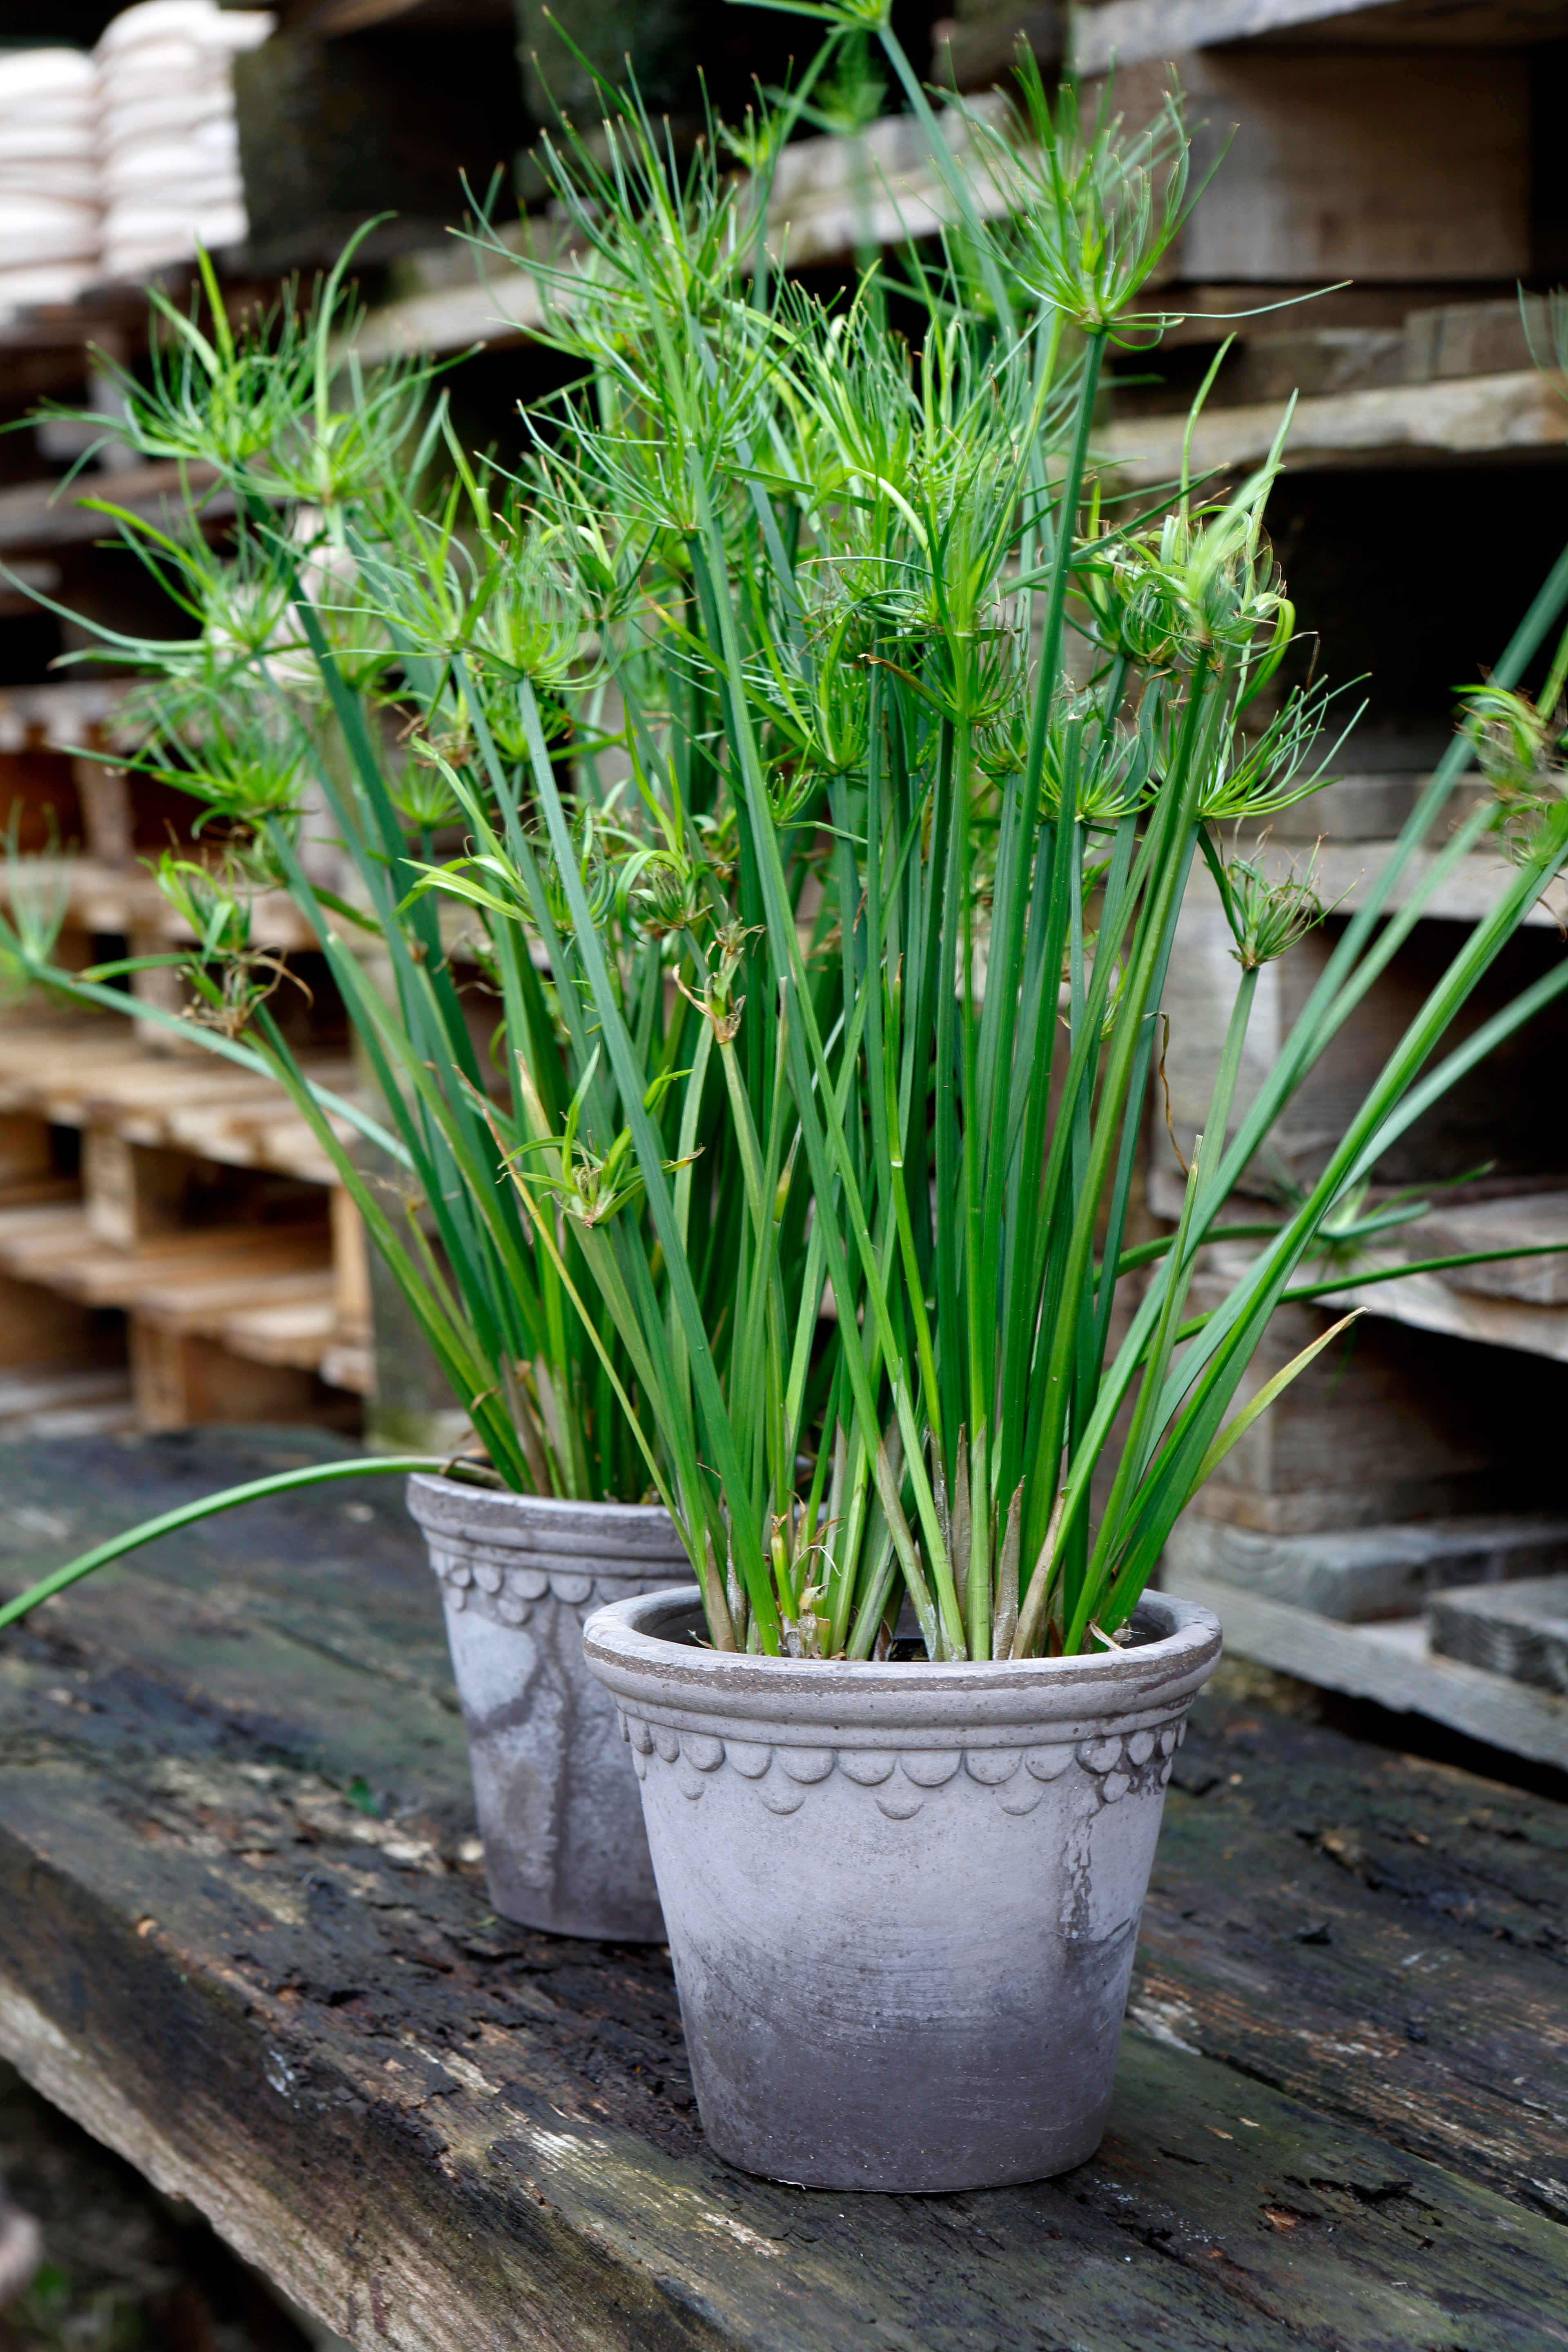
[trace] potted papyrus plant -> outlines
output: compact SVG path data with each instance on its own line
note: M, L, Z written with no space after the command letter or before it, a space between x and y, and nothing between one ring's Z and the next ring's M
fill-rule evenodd
M539 1249L505 1169L540 1123L595 1132L605 1095L593 1020L573 964L572 918L535 812L529 771L570 730L586 777L568 856L594 889L614 874L615 904L595 900L595 919L625 952L624 1011L654 1064L678 1070L700 1018L671 979L683 881L639 801L595 791L595 763L617 750L576 583L530 525L517 488L467 457L426 369L358 370L343 259L310 307L233 327L205 261L206 318L181 314L160 297L150 380L123 375L115 436L142 455L186 467L186 512L155 522L95 501L195 629L164 640L90 631L103 653L144 673L123 715L131 763L201 803L197 856L164 854L156 877L194 945L76 973L53 960L65 898L17 884L0 936L7 978L163 1026L285 1087L331 1158L473 1431L478 1447L455 1459L405 1454L331 1465L331 1476L403 1470L440 1585L466 1719L491 1895L505 1915L569 1933L656 1939L663 1934L641 1818L611 1708L582 1664L581 1622L597 1602L666 1583L685 1561L628 1412L639 1378L604 1310L592 1329L578 1314L588 1238L613 1216L622 1232L640 1215L641 1175L628 1148L577 1151L559 1254ZM265 930L268 894L285 893L314 933L346 1013L367 1084L353 1099L325 1094L294 1049L272 1000L285 972ZM703 1157L704 1311L721 1324L741 1171L722 1121L699 1096L664 1111L668 1156ZM731 851L699 747L684 803L720 876ZM106 1544L0 1612L0 1624L164 1528L162 1521ZM127 994L127 974L161 961L184 973L192 1003L182 1015ZM189 1517L329 1474L309 1469L207 1499Z
M1101 2128L1131 1949L1173 1746L1220 1639L1215 1620L1147 1589L1170 1520L1298 1364L1226 1421L1273 1307L1310 1292L1313 1240L1409 1119L1568 979L1568 963L1439 1063L1447 1027L1564 854L1554 785L1517 801L1516 866L1380 1077L1321 1182L1206 1319L1184 1315L1195 1260L1258 1142L1489 815L1480 810L1387 917L1396 882L1471 752L1464 737L1344 936L1274 1073L1226 1139L1256 974L1317 912L1309 890L1226 864L1214 832L1312 790L1328 690L1279 691L1294 618L1262 528L1279 455L1228 498L1178 484L1152 519L1115 507L1093 456L1094 415L1107 349L1153 334L1142 291L1184 215L1184 146L1175 109L1131 137L1023 78L1024 113L964 123L964 170L876 10L824 8L828 50L873 29L928 136L952 214L945 244L826 304L782 278L748 184L725 181L711 144L681 169L633 100L607 100L606 145L550 152L563 250L528 257L544 336L581 362L581 383L539 413L523 488L509 505L450 446L456 508L374 481L330 549L251 512L352 752L346 668L384 663L460 838L409 847L372 914L383 933L447 904L479 913L507 1008L508 1092L400 1059L374 991L362 1000L384 1062L385 1136L468 1136L451 1179L477 1222L513 1213L531 1282L575 1317L584 1388L601 1376L698 1580L594 1614L587 1661L619 1706L650 1832L707 2131L721 2154L799 2181L931 2189L1048 2173L1087 2155ZM1197 856L1215 863L1237 936L1238 1005L1175 1234L1127 1246L1137 1141L1174 922ZM1492 675L1510 692L1568 595L1563 566ZM281 817L258 826L297 898L334 926ZM372 735L339 799L374 807L383 755ZM745 141L757 165L787 124L763 115ZM439 928L408 982L424 1001Z
M595 954L615 961L617 1002L652 1072L637 1110L671 1169L694 1244L678 1270L712 1340L696 1375L716 1382L746 1327L731 1313L751 1172L695 990L710 978L688 951L700 919L739 956L753 908L710 695L675 631L654 649L618 644L605 614L681 569L548 521L552 445L572 415L545 401L531 417L539 455L521 483L464 450L429 365L359 366L347 274L356 238L311 302L234 324L210 262L199 259L205 306L184 315L158 292L146 378L110 366L118 411L96 420L108 440L184 469L184 511L155 520L91 499L194 627L163 640L79 625L100 654L145 677L124 715L134 766L201 802L202 856L161 858L156 878L194 946L74 973L53 958L65 898L16 887L0 932L4 975L113 1013L133 1009L122 982L147 965L176 965L193 994L184 1014L138 1000L136 1014L283 1085L312 1128L473 1431L477 1452L332 1465L332 1476L402 1468L441 1584L496 1906L532 1926L612 1937L663 1934L640 1814L609 1706L582 1664L581 1620L603 1601L664 1584L687 1555L663 1505L674 1480L689 1513L700 1483L695 1460L662 1455L660 1424L640 1395L647 1365L587 1272L595 1251L634 1271L640 1309L664 1312L660 1253L627 1238L647 1213L641 1170L605 1060L566 866L586 891ZM777 151L837 51L827 43L781 111L730 143L756 163L743 201L710 140L673 194L685 239L715 285L748 280ZM271 1002L286 973L266 934L268 893L285 893L320 945L365 1072L363 1100L327 1094L292 1048ZM563 1134L554 1234L530 1218L506 1173ZM0 1609L0 1626L167 1524L132 1529ZM572 768L565 850L542 829L537 776ZM802 1289L806 1202L800 1192L773 1271L792 1299ZM824 1372L803 1357L792 1404L798 1433L820 1419ZM209 1498L191 1517L327 1474L308 1470ZM567 227L568 274L586 291L605 257Z
M696 1293L687 1170L667 1173L668 1133L641 1107L660 1076L623 1012L624 970L570 854L572 812L541 751L533 773L612 1086L647 1184L647 1219L584 1253L596 1297L640 1370L639 1402L700 1587L612 1606L588 1622L588 1660L623 1709L649 1828L706 2131L718 2151L754 2169L830 2186L935 2190L1057 2171L1088 2156L1102 2130L1133 1943L1174 1746L1220 1643L1214 1618L1150 1589L1173 1517L1327 1333L1237 1413L1237 1391L1277 1305L1346 1285L1310 1280L1316 1237L1431 1101L1568 982L1568 960L1440 1060L1455 1016L1568 853L1568 814L1549 772L1521 793L1494 903L1422 1005L1313 1186L1210 1313L1184 1311L1198 1254L1274 1119L1498 809L1479 804L1418 879L1410 863L1474 751L1467 729L1349 923L1280 1057L1232 1134L1232 1104L1259 972L1321 914L1308 885L1225 856L1217 835L1313 791L1330 688L1279 687L1295 617L1262 527L1289 418L1265 467L1228 496L1197 497L1184 479L1152 519L1111 506L1092 444L1105 354L1158 331L1142 292L1184 217L1184 145L1175 108L1134 137L1022 72L1023 117L965 125L1003 215L986 223L883 16L875 28L943 168L954 218L945 257L904 280L921 333L906 341L875 272L842 304L715 268L710 225L632 108L610 125L608 163L570 156L556 194L594 267L533 270L548 331L591 373L536 477L535 504L592 605L678 857L696 857L659 698L639 683L673 661L712 713L709 752L736 812L740 921L696 908L682 973L722 1067L746 1178L727 1368ZM1236 938L1237 1005L1174 1234L1127 1246L1137 1145L1175 922L1197 856L1211 865ZM543 1124L511 1173L549 1251L583 1133ZM1561 565L1493 675L1510 693L1568 593ZM827 1372L820 1426L801 1408L813 1362ZM784 1254L805 1196L810 1210L805 1265ZM874 10L814 9L847 38Z

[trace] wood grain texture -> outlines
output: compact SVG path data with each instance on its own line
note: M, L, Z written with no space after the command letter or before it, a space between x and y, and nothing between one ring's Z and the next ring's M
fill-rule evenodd
M0 2046L40 2088L166 2187L191 2197L239 2249L350 2342L414 2347L904 2347L918 2352L1453 2346L1481 2352L1568 2344L1563 2235L1568 1823L1562 1808L1275 1717L1211 1703L1184 1750L1155 1875L1110 2130L1094 2162L1054 2183L984 2194L906 2200L808 2193L737 2175L703 2147L665 1956L547 1939L488 1914L435 1591L394 1492L365 1487L233 1516L99 1580L0 1643ZM311 1430L0 1451L0 1584L9 1587L113 1524L331 1443Z
M1563 28L1561 0L1107 0L1079 13L1069 47L1071 68L1081 76L1104 72L1113 61L1124 68L1143 59L1163 59L1180 52L1232 43L1321 41L1331 46L1489 47L1511 46L1560 36Z
M1241 1657L1353 1697L1369 1699L1390 1712L1419 1715L1504 1752L1568 1773L1568 1696L1520 1683L1432 1652L1424 1622L1404 1619L1352 1625L1205 1575L1187 1564L1166 1577L1167 1588L1222 1614L1231 1649Z
M1562 398L1541 374L1532 370L1302 399L1295 410L1286 445L1289 462L1300 468L1363 467L1410 464L1450 465L1472 458L1531 452L1555 457L1568 439ZM1214 410L1201 416L1191 436L1193 476L1235 474L1263 463L1279 429L1282 404L1269 402ZM1102 431L1100 445L1123 481L1135 488L1178 479L1187 418L1180 415L1115 420Z

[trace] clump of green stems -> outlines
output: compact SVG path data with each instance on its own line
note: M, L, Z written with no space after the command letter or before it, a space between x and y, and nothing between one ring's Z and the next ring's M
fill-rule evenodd
M700 853L686 863L667 849L635 740L595 716L606 690L579 584L529 527L520 490L468 458L425 370L364 376L343 352L345 256L308 316L232 329L205 260L210 329L163 301L150 385L123 375L117 436L146 456L177 457L189 469L187 515L167 529L94 499L195 629L163 642L97 630L102 651L149 674L125 717L142 742L131 763L203 802L197 833L222 845L204 859L163 855L156 877L195 949L65 974L50 960L67 902L19 879L0 945L14 980L43 982L105 1010L125 1010L124 977L160 961L183 968L195 995L189 1014L137 1010L284 1086L337 1168L496 1472L509 1487L572 1497L639 1500L650 1481L622 1394L637 1378L607 1316L591 1331L573 1300L594 1296L583 1258L612 1218L636 1215L642 1179L627 1137L608 1133L599 1049L553 848L539 833L531 765L551 760L566 728L585 770L626 742L633 784L579 796L566 854L617 961L619 1003L648 1062L652 1109L701 1023L674 979L680 922L732 852L716 800L699 692L676 717L691 761L680 805ZM309 919L342 999L372 1090L371 1105L324 1092L293 1050L270 1002L287 970L257 933L256 891L282 888ZM701 1298L721 1357L741 1170L714 1101L699 1090L686 1108L681 1152L703 1163ZM567 1134L559 1250L538 1249L506 1171L539 1130ZM457 943L427 887L446 857L445 886L466 900L467 940ZM322 832L353 878L341 892L320 878Z
M1321 1339L1226 1420L1277 1305L1346 1285L1299 1280L1401 1131L1568 981L1567 961L1438 1062L1453 1017L1568 854L1568 814L1542 782L1506 804L1513 871L1398 1045L1318 1181L1277 1227L1224 1227L1219 1213L1292 1094L1499 808L1479 804L1389 911L1491 711L1468 722L1333 951L1285 1048L1243 1116L1235 1098L1258 973L1317 911L1303 886L1222 856L1217 828L1254 823L1317 788L1327 688L1281 688L1295 617L1262 526L1281 450L1228 498L1176 484L1148 515L1108 508L1092 445L1107 352L1159 334L1140 299L1189 205L1178 110L1131 137L1023 70L1021 111L963 124L1014 210L990 220L879 7L820 6L829 33L799 90L868 33L927 130L952 213L942 245L826 304L783 276L757 192L726 180L711 140L683 167L635 100L606 90L604 143L544 142L564 236L552 259L493 243L493 263L531 272L547 340L580 362L577 384L530 414L531 453L514 483L467 457L442 409L332 364L318 311L311 396L260 436L188 443L236 498L235 545L121 525L197 614L195 641L132 650L161 675L163 765L206 798L238 845L208 902L192 966L212 1047L279 1076L336 1160L504 1479L562 1493L657 1491L680 1528L719 1647L862 1658L882 1654L906 1599L933 1659L1072 1654L1127 1625L1178 1512ZM1174 1235L1127 1247L1138 1142L1178 911L1197 856L1213 868L1237 940L1237 997ZM329 1102L293 1059L268 1006L241 885L277 877L310 916L382 1092L384 1115ZM179 358L115 430L151 444L175 383L182 419L261 363L258 347L168 315ZM481 1067L455 980L440 907L469 922L500 1013L494 1070ZM353 860L358 905L313 882L300 832L307 774ZM1217 1310L1184 1315L1199 1248L1239 1230L1263 1244ZM347 1116L400 1170L416 1210L398 1231L329 1122ZM1491 677L1510 696L1568 595L1565 557ZM15 971L109 1003L110 973L72 979L14 926L3 942ZM272 451L316 430L346 456L310 493L289 488ZM763 181L788 115L748 127ZM352 932L384 952L391 982L372 982Z
M890 329L875 277L838 310L711 266L722 195L681 188L634 104L614 113L604 166L577 151L556 162L557 196L577 236L571 262L532 268L548 334L589 377L538 472L536 507L561 548L592 541L605 562L600 627L622 627L621 691L632 708L638 666L670 637L712 696L740 842L740 923L702 999L745 1154L748 1230L730 1386L695 1380L707 1337L679 1276L683 1216L636 1103L648 1078L605 960L590 976L595 1011L648 1188L650 1234L671 1279L668 1310L654 1317L620 1278L602 1292L641 1375L717 1643L855 1658L877 1653L907 1597L932 1658L998 1658L1079 1649L1125 1626L1179 1512L1282 1380L1226 1422L1270 1315L1397 1133L1568 977L1565 967L1434 1068L1433 1054L1476 982L1563 859L1568 831L1543 805L1501 897L1422 1009L1312 1191L1210 1317L1183 1319L1198 1248L1288 1099L1495 811L1468 819L1390 921L1390 893L1470 753L1462 739L1341 942L1275 1070L1226 1145L1258 974L1317 911L1303 886L1221 861L1216 828L1267 816L1325 780L1309 755L1331 698L1323 688L1286 692L1264 716L1295 622L1261 527L1280 451L1229 499L1195 500L1185 479L1162 520L1106 521L1093 478L1093 417L1107 347L1152 333L1137 299L1182 219L1180 158L1051 103L1026 69L1023 122L977 125L1020 209L998 226L980 222L948 155L957 223L942 268L908 275L924 308L918 352ZM1194 857L1215 866L1241 963L1235 1011L1176 1234L1158 1252L1123 1252L1140 1120L1175 924ZM813 1445L803 1406L820 1313L836 1315L826 1418ZM794 1299L777 1244L804 1184L812 1202L803 1291ZM1498 672L1506 690L1564 600L1556 574ZM535 770L560 855L568 812ZM1142 1291L1130 1318L1115 1315L1119 1282L1137 1270ZM543 1234L537 1164L515 1173ZM1091 1525L1090 1482L1104 1464L1110 1495ZM581 934L592 910L566 871Z

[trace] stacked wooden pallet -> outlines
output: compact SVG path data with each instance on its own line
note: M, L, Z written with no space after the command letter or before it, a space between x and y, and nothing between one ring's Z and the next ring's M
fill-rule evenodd
M99 1400L102 1415L160 1429L214 1420L356 1419L350 1394L369 1389L368 1295L362 1227L312 1135L275 1084L211 1059L171 1060L136 1047L127 1021L10 1022L0 1027L0 1299L8 1384L0 1381L0 1425L46 1411L66 1367L102 1381L118 1358L129 1367ZM308 1058L311 1074L339 1092L353 1083L351 1065L320 1053Z
M130 1424L160 1429L214 1420L358 1420L358 1397L372 1385L368 1287L361 1225L316 1138L277 1084L220 1060L150 1017L85 1017L27 998L0 1017L0 1432ZM60 914L59 960L77 966L119 954L154 954L182 943L181 926L153 881L149 860L171 840L191 855L194 808L114 763L123 679L21 686L0 692L0 807L24 858L0 874L0 898L9 908L22 891ZM284 951L309 949L312 940L290 903L279 896L258 904L258 934ZM354 1086L353 1064L326 1040L304 1055L311 1072L339 1093ZM136 974L133 991L163 1012L180 1010L186 993L173 971Z

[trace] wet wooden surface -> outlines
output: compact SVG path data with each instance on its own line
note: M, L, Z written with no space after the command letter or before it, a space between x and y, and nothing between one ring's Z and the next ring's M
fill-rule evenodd
M416 2352L893 2347L911 2352L1221 2352L1290 2347L1477 2352L1568 2345L1568 1808L1271 1712L1233 1688L1202 1702L1170 1794L1108 2136L1094 2162L1052 2183L984 2194L893 2200L797 2191L736 2174L703 2147L664 1954L557 1941L509 1927L488 1910L436 1593L390 1481L228 1517L97 1579L0 1642L0 2047L42 2091L169 2190L191 2198L243 2252L351 2343ZM98 1534L194 1493L331 1446L320 1433L201 1433L127 1444L96 1439L0 1450L0 1585L10 1591Z

